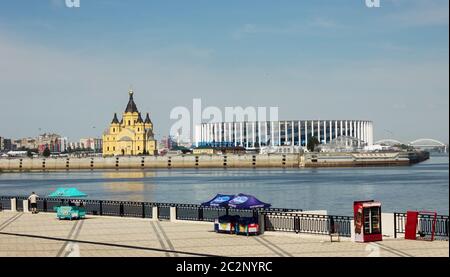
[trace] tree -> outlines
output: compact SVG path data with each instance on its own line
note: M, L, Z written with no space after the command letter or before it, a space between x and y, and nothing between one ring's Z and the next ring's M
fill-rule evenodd
M33 155L32 151L30 150L31 149L27 150L27 157L31 158Z
M318 139L314 136L309 138L307 143L307 145L308 143L307 148L310 152L314 152L315 151L317 146L321 144L320 143Z
M51 154L51 153L48 147L47 146L43 152L43 156L45 157L49 157Z

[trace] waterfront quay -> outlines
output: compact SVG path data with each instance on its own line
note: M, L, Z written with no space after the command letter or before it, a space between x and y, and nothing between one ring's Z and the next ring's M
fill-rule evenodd
M207 155L177 155L155 156L127 156L105 157L70 158L22 158L0 159L0 172L21 171L43 171L78 170L133 169L172 168L289 168L312 167L353 167L376 166L404 166L420 162L429 158L428 152L391 152L369 153L343 153L312 153L290 154L247 154Z
M58 221L53 213L45 213L33 214L20 212L2 211L0 215L0 256L15 257L80 257L94 257L98 256L119 257L182 257L186 256L275 257L438 257L449 257L449 241L412 241L401 239L385 239L379 242L369 243L355 243L348 239L343 239L339 242L331 242L327 236L306 236L276 232L267 232L259 236L243 236L214 233L212 222L198 222L158 220L101 216L87 216L85 220L71 221Z
M0 256L158 256L167 257L190 256L292 257L299 256L349 256L353 257L372 256L380 257L387 256L409 257L420 256L449 256L448 230L449 218L445 215L438 215L435 219L427 215L420 215L421 228L426 234L430 234L431 224L435 220L434 234L436 241L413 241L404 239L406 219L406 213L381 213L383 241L368 243L355 243L354 222L353 217L328 215L327 211L309 211L275 208L246 210L217 207L208 207L192 204L162 203L97 200L88 199L82 201L88 215L82 220L58 220L55 213L49 213L62 203L63 199L39 198L37 202L38 214L30 214L27 197L15 197L1 196L0 201ZM214 221L224 214L257 219L259 230L258 235L219 233L214 232Z

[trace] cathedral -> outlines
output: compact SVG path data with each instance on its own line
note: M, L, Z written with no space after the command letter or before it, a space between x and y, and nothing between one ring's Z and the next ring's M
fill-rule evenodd
M153 125L147 112L145 120L144 121L133 99L133 92L130 88L129 93L129 101L124 112L121 120L120 121L115 113L109 128L103 133L103 156L132 155L155 155L156 151L156 141L154 138Z

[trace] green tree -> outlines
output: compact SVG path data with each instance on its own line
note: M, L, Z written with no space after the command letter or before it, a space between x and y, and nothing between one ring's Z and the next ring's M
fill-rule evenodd
M307 148L310 152L314 152L317 148L318 145L320 145L320 143L318 139L314 136L309 138L307 143L307 145L308 143Z
M51 154L51 153L48 147L47 146L43 152L43 156L45 157L49 157Z
M27 157L29 157L29 158L33 156L33 154L31 150L29 150L31 149L27 150Z

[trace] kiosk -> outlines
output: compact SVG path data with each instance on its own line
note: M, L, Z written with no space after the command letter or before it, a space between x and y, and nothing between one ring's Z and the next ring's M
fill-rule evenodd
M86 210L82 200L71 200L71 198L76 198L87 197L87 194L84 193L75 188L59 188L47 197L57 198L61 200L61 205L55 206L53 209L56 211L58 219L70 219L68 220L76 219L80 219L85 218L86 214Z
M65 205L55 206L54 209L56 211L58 220L59 219L70 219L68 220L76 219L80 219L85 218L86 214L86 211L81 201L80 200L77 204L73 203L68 204L70 205Z
M366 201L355 201L353 206L354 210L354 221L355 235L354 242L367 242L380 241L382 240L381 217L381 203L373 200Z

